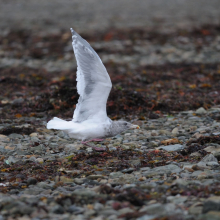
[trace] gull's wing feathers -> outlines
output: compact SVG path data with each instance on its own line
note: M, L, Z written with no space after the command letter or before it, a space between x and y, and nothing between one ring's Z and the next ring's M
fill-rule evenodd
M74 122L81 122L90 119L97 121L103 121L107 119L106 108L106 104L112 85L111 81L106 69L103 64L101 60L97 54L89 44L89 43L85 40L71 28L72 36L72 43L77 63L77 90L80 96L74 112L73 119Z

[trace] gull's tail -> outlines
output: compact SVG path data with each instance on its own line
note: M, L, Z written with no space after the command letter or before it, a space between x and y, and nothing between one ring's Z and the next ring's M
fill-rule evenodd
M55 117L47 123L47 129L51 129L64 130L68 130L72 128L73 128L73 125L72 121L66 121L56 117Z

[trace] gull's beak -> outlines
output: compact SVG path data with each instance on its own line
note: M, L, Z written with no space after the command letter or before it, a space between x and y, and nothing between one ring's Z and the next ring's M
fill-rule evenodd
M131 127L131 129L139 129L141 128L137 125L132 124Z

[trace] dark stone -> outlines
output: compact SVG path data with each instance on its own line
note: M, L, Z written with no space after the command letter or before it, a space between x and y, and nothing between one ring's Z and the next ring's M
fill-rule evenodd
M73 205L69 206L69 207L67 211L71 213L78 214L80 214L84 212L84 209L82 207L74 206L76 205Z
M54 205L56 206L52 207L51 212L57 214L63 214L64 212L64 208L60 205Z
M37 179L30 177L29 179L28 177L27 184L30 185L34 185L38 182Z
M203 213L206 213L210 211L220 211L220 197L218 196L215 196L211 197L204 202L203 209Z

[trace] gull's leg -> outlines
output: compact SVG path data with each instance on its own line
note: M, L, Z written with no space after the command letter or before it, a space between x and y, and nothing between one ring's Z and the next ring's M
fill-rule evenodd
M94 147L88 144L86 143L88 142L82 142L84 141L80 142L84 145L85 145L92 148Z
M95 138L97 139L92 139L84 142L83 140L81 143L84 144L94 141L103 141L105 139L101 139Z
M91 139L93 140L85 141L80 142L84 145L91 147L93 150L98 151L105 151L105 149L103 148L98 147L94 147L88 144L88 142L97 141L102 141L105 139Z
M104 140L105 139L101 139L95 138L97 139L93 139L90 141L100 141L100 142Z

